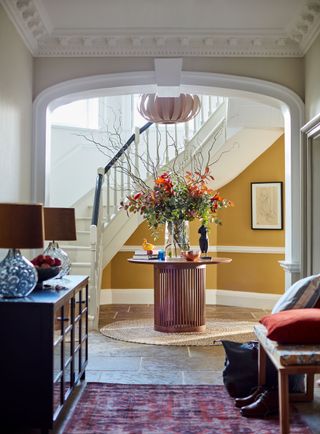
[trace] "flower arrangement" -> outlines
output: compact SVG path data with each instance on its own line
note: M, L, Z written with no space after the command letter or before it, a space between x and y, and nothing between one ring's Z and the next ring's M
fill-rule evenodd
M193 173L189 171L182 175L174 171L163 173L155 179L152 186L145 185L141 186L141 191L127 197L127 201L121 203L121 207L129 213L135 213L139 212L147 221L150 227L155 233L159 225L169 222L200 220L204 226L208 226L209 221L218 224L222 224L218 216L218 209L225 208L233 205L231 201L223 198L216 192L209 188L208 182L214 179L210 172L209 167L206 167L203 174L197 171Z

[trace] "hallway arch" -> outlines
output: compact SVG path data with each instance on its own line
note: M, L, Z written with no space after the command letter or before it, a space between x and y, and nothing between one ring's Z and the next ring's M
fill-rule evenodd
M285 183L286 187L285 204L285 261L280 262L286 273L286 287L290 286L300 275L301 250L300 183L300 129L304 122L304 104L298 95L284 86L267 81L245 77L224 74L182 71L181 76L181 92L213 94L213 95L246 97L279 108L282 112L284 118L285 132ZM42 91L34 101L33 116L33 140L32 197L34 201L46 203L46 193L50 177L50 132L47 126L48 113L59 106L83 97L91 97L105 95L156 92L156 79L154 71L141 72L120 73L92 76L70 80L54 85Z

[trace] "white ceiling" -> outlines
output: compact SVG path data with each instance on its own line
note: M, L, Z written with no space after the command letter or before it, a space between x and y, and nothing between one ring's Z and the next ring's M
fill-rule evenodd
M299 56L303 56L320 30L320 0L0 0L1 3L34 56Z

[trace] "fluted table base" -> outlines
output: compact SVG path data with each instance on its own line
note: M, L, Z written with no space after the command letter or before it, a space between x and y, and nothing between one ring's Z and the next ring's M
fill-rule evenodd
M154 330L162 332L200 332L204 331L206 327L205 308L205 264L200 264L191 266L187 263L178 266L174 263L171 265L157 263L154 268Z
M201 259L197 262L187 261L182 258L177 258L163 261L144 259L139 260L133 259L128 259L128 262L136 264L146 264L154 266L154 329L157 331L170 333L185 332L200 332L204 331L206 327L205 308L205 270L207 265L227 264L233 260L229 258L216 257L203 260Z

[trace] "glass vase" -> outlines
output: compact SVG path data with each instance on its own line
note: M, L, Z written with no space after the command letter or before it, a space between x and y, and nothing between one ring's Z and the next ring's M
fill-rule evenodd
M185 220L177 220L175 221L167 221L165 225L165 250L167 258L177 258L181 257L181 252L185 252L190 250L189 237L189 222Z
M68 274L69 274L71 267L71 262L66 252L60 248L57 242L54 241L49 243L48 247L44 250L43 255L47 255L53 258L56 258L60 259L61 263L61 270L58 275L55 276L55 278L61 278Z

